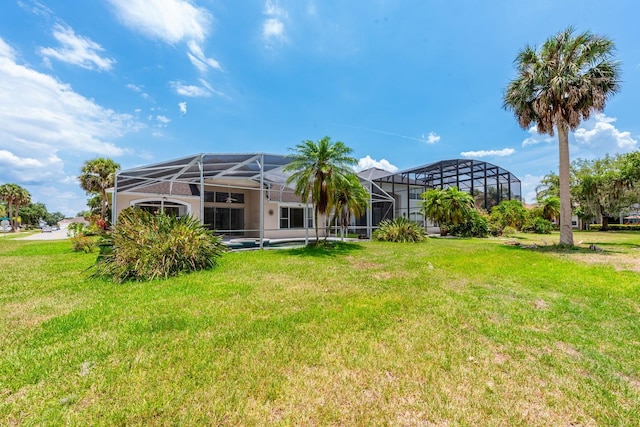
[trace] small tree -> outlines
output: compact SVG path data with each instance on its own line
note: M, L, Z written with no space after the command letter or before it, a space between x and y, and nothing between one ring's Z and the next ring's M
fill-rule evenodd
M335 202L334 211L336 221L340 227L343 240L350 222L352 216L360 217L365 213L370 201L370 196L367 190L360 182L358 175L351 174L346 177L346 180L339 185L334 196Z
M553 196L548 196L539 201L540 216L544 219L551 222L558 218L560 213L560 201L559 197Z
M457 187L454 186L441 190L434 189L425 191L421 196L421 209L424 215L432 221L439 224L441 229L458 225L470 218L471 213L475 210L475 204L473 196L470 194L459 190Z
M319 229L318 218L319 214L325 215L334 207L336 191L352 172L350 167L357 164L357 160L349 155L353 151L340 141L333 142L328 136L316 142L307 139L291 150L295 153L290 155L291 161L283 170L294 173L287 179L287 184L295 183L295 194L301 196L302 201L306 203L310 197L314 207L314 214L316 237L316 243L319 242Z
M105 220L107 203L107 189L114 186L115 182L115 176L121 165L108 158L97 158L86 161L82 168L81 173L78 179L82 188L89 194L95 194L100 196L101 204L100 214L103 221Z

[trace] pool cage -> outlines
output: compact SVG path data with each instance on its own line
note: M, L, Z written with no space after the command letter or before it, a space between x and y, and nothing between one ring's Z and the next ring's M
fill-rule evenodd
M426 227L433 226L423 217L420 207L421 194L430 189L444 189L455 185L459 190L467 192L473 196L477 208L489 211L503 200L522 200L521 189L521 181L509 171L493 164L481 161L469 159L453 159L440 161L408 169L393 173L377 170L373 173L366 171L373 185L378 189L391 197L391 201L383 201L376 206L372 205L372 227L375 229L381 220L402 216L414 222L421 223Z
M136 206L154 213L162 211L176 216L191 215L199 219L201 223L230 239L253 239L262 245L266 239L307 238L315 235L313 206L310 200L304 201L294 193L293 184L286 184L291 173L284 170L291 160L288 156L261 153L209 154L196 155L121 171L117 174L112 194L112 223L116 224L118 215L125 207ZM388 204L393 199L365 177L360 181L371 193L370 206L377 206L382 198ZM361 234L369 236L373 222L370 209L362 219L365 224ZM331 218L319 218L319 228L322 234L331 233Z
M200 219L201 223L230 238L254 239L261 247L266 239L307 238L316 235L311 200L304 201L294 194L293 184L286 184L291 173L284 170L291 160L287 156L261 153L242 154L201 154L120 171L117 175L111 198L114 225L119 211L129 206L137 206L152 212L164 211L177 216L189 214ZM437 162L393 173L373 168L358 173L361 184L370 192L369 208L364 216L352 219L347 231L349 237L369 238L382 220L402 216L427 227L431 226L422 216L419 203L423 192L429 189L455 186L473 195L477 207L489 210L503 200L521 199L521 184L519 179L501 167L481 161L465 159L455 159ZM323 235L342 236L343 232L330 217L320 219L319 228Z

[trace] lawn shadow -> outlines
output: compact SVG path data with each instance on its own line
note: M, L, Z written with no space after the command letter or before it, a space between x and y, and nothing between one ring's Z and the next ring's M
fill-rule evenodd
M314 242L306 246L288 250L289 254L297 256L312 257L334 257L347 255L355 251L362 250L363 246L359 243L334 241L321 241L317 244Z
M599 243L599 245L594 243L584 243L580 245L569 246L557 243L549 244L545 243L539 244L535 243L525 244L516 241L514 242L507 242L502 245L509 249L526 250L530 250L535 252L563 254L590 254L597 253L606 254L625 253L625 252L608 249L609 243ZM618 244L611 244L612 246Z

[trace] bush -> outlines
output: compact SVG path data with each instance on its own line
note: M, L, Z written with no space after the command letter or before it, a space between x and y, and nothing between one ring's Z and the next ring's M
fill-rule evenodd
M384 220L380 222L379 227L373 234L374 240L382 241L401 242L418 242L424 240L426 236L425 230L419 225L410 221L403 217L397 217L392 220Z
M454 236L465 237L487 237L489 233L489 223L486 217L475 210L471 210L468 214L465 221L462 223L448 228L448 233Z
M501 235L503 235L509 237L514 235L519 231L515 228L510 226L505 226L501 231Z
M94 239L84 234L76 234L71 237L72 247L73 251L78 252L82 251L86 253L92 252L95 247L95 243Z
M539 216L531 216L527 218L522 230L527 233L544 234L550 234L553 229L554 229L554 225L549 221Z
M100 258L96 264L95 276L109 277L118 284L128 280L150 280L158 278L166 278L188 272L215 267L217 259L226 249L220 236L215 236L212 231L202 226L199 221L190 216L178 218L162 214L154 215L137 208L126 208L120 215L110 239L104 240Z
M67 236L72 237L79 235L87 235L87 228L85 224L80 222L76 222L69 224L69 225L67 229Z

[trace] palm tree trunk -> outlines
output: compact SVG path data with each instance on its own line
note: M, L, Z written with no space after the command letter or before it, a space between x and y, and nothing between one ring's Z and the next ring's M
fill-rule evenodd
M13 209L13 205L10 200L8 204L9 221L11 226L11 230L14 231L16 231L16 226L15 228L16 222L15 220L14 222Z
M559 120L557 125L559 145L559 173L560 207L560 245L574 246L572 225L572 210L570 192L570 162L568 138L569 127L564 121Z
M601 215L602 219L601 220L602 228L601 226L601 231L609 231L609 226L607 214L603 212Z
M101 218L104 222L105 219L107 199L107 195L105 190L103 188L102 190L102 194L101 213Z
M318 219L318 213L317 206L315 206L314 209L314 220L315 224L316 240L316 245L318 245L319 241L319 233L318 226L319 228Z

